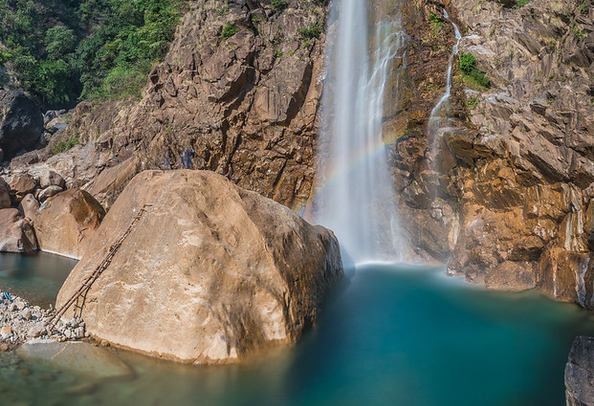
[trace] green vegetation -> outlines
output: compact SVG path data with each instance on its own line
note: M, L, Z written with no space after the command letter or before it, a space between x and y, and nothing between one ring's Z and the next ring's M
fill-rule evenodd
M224 26L221 33L221 38L226 41L228 39L237 33L240 29L232 23L231 22L227 22Z
M300 34L302 38L307 40L320 37L322 29L320 24L315 24L309 27L301 28L297 30L299 34Z
M282 58L283 54L284 53L280 50L276 50L275 53L275 58L279 59Z
M286 0L272 0L271 2L271 6L275 12L276 13L280 13L289 6Z
M476 97L472 97L465 102L465 103L469 108L473 109L477 106L478 102L478 98Z
M55 145L54 150L53 148L55 154L57 154L63 152L72 148L77 145L79 145L79 140L75 136L71 136L65 141L60 141Z
M519 0L513 7L514 9L518 9L528 4L532 0Z
M79 1L64 0L24 0L0 2L0 42L5 50L0 53L0 67L8 62L17 82L26 90L37 96L47 108L71 105L79 99L90 98L105 98L112 99L138 94L145 82L146 76L154 64L163 60L173 36L179 18L187 4L186 0L86 0Z
M477 61L475 57L470 53L460 53L459 67L463 75L463 79L467 86L473 89L478 90L484 90L490 88L490 80L486 76L485 72L478 69L476 65Z
M434 35L438 35L441 31L443 28L444 24L444 20L438 15L431 12L430 14L429 21L432 27L432 34Z

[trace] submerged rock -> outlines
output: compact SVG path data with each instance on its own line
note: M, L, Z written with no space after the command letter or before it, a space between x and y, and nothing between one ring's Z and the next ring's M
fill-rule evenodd
M573 343L566 366L565 371L566 401L567 406L594 406L594 337L578 336Z
M75 258L81 258L89 243L91 237L100 224L105 214L104 208L87 192L76 189L69 189L50 198L40 207L35 222L35 229L41 250Z
M298 339L307 327L315 324L325 295L343 273L338 243L331 231L319 226L311 226L286 207L238 187L223 177L212 172L181 170L177 171L148 171L137 175L120 195L94 236L88 251L71 273L59 293L56 306L61 306L99 264L145 204L153 204L141 218L115 254L111 263L88 291L82 316L91 335L117 345L161 357L185 362L206 363L236 362L244 359L251 351L279 343L288 343Z
M0 209L0 252L28 253L38 250L38 245L34 230L29 220L23 218L20 212L16 209Z
M103 348L96 347L88 343L80 342L56 342L52 340L38 340L32 340L24 344L17 350L17 354L23 359L37 363L45 363L57 368L72 371L84 375L96 378L104 378L121 377L133 374L132 370L118 357L113 352Z

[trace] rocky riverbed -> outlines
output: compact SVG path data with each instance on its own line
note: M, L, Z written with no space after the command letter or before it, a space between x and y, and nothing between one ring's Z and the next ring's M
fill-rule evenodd
M32 306L24 299L20 297L1 294L0 305L0 351L6 351L11 350L28 341L34 339L50 339L59 342L88 338L89 336L85 329L85 325L84 321L75 319L69 320L61 319L50 332L45 328L49 320L54 314L54 309L43 309L38 306Z

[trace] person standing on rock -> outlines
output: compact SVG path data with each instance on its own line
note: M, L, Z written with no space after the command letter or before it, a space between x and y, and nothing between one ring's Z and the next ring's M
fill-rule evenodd
M223 176L227 177L230 181L232 181L232 177L234 172L231 163L228 163L227 167Z

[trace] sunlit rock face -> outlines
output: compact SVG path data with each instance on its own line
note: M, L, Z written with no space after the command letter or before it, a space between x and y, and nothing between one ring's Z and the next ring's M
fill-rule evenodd
M586 307L592 307L594 268L592 253L594 170L594 111L590 68L594 60L589 38L594 10L591 5L577 1L566 2L540 1L514 8L515 2L475 2L464 0L452 0L444 4L450 16L461 28L460 52L474 55L479 69L485 72L491 83L490 89L471 89L459 69L454 69L451 104L438 135L428 134L428 115L446 87L445 63L455 41L452 29L445 19L441 28L430 23L430 13L443 16L442 7L419 0L409 6L422 11L416 15L405 10L404 21L414 47L407 55L408 83L397 97L402 113L391 118L388 124L393 130L395 141L393 148L393 175L400 194L400 209L407 213L409 235L417 247L449 263L448 272L490 287L518 290L536 287L562 300L576 302ZM416 87L418 92L407 90Z
M80 259L89 245L92 236L99 226L105 214L104 208L87 192L77 189L69 189L50 198L39 208L35 220L35 229L41 250L73 258Z
M293 208L305 206L314 180L314 154L324 67L323 48L325 38L324 29L327 7L318 0L289 1L286 8L274 8L269 1L196 0L181 20L166 60L150 73L141 101L122 101L100 104L82 102L73 112L63 137L76 136L82 144L47 161L47 165L63 175L69 186L89 190L107 210L134 175L145 169L190 168L226 173L231 164L233 180L240 185ZM238 32L228 38L221 37L225 25L237 27ZM308 28L312 30L307 38L299 32Z
M256 350L296 340L308 326L315 324L325 295L343 273L338 243L331 231L319 226L311 226L286 207L238 187L224 177L208 171L175 171L146 171L136 176L121 194L97 231L86 254L72 272L60 291L56 305L63 304L105 257L111 247L125 231L137 213L147 204L151 204L127 237L109 265L88 291L82 316L90 334L114 344L157 356L186 362L205 363L239 362Z

